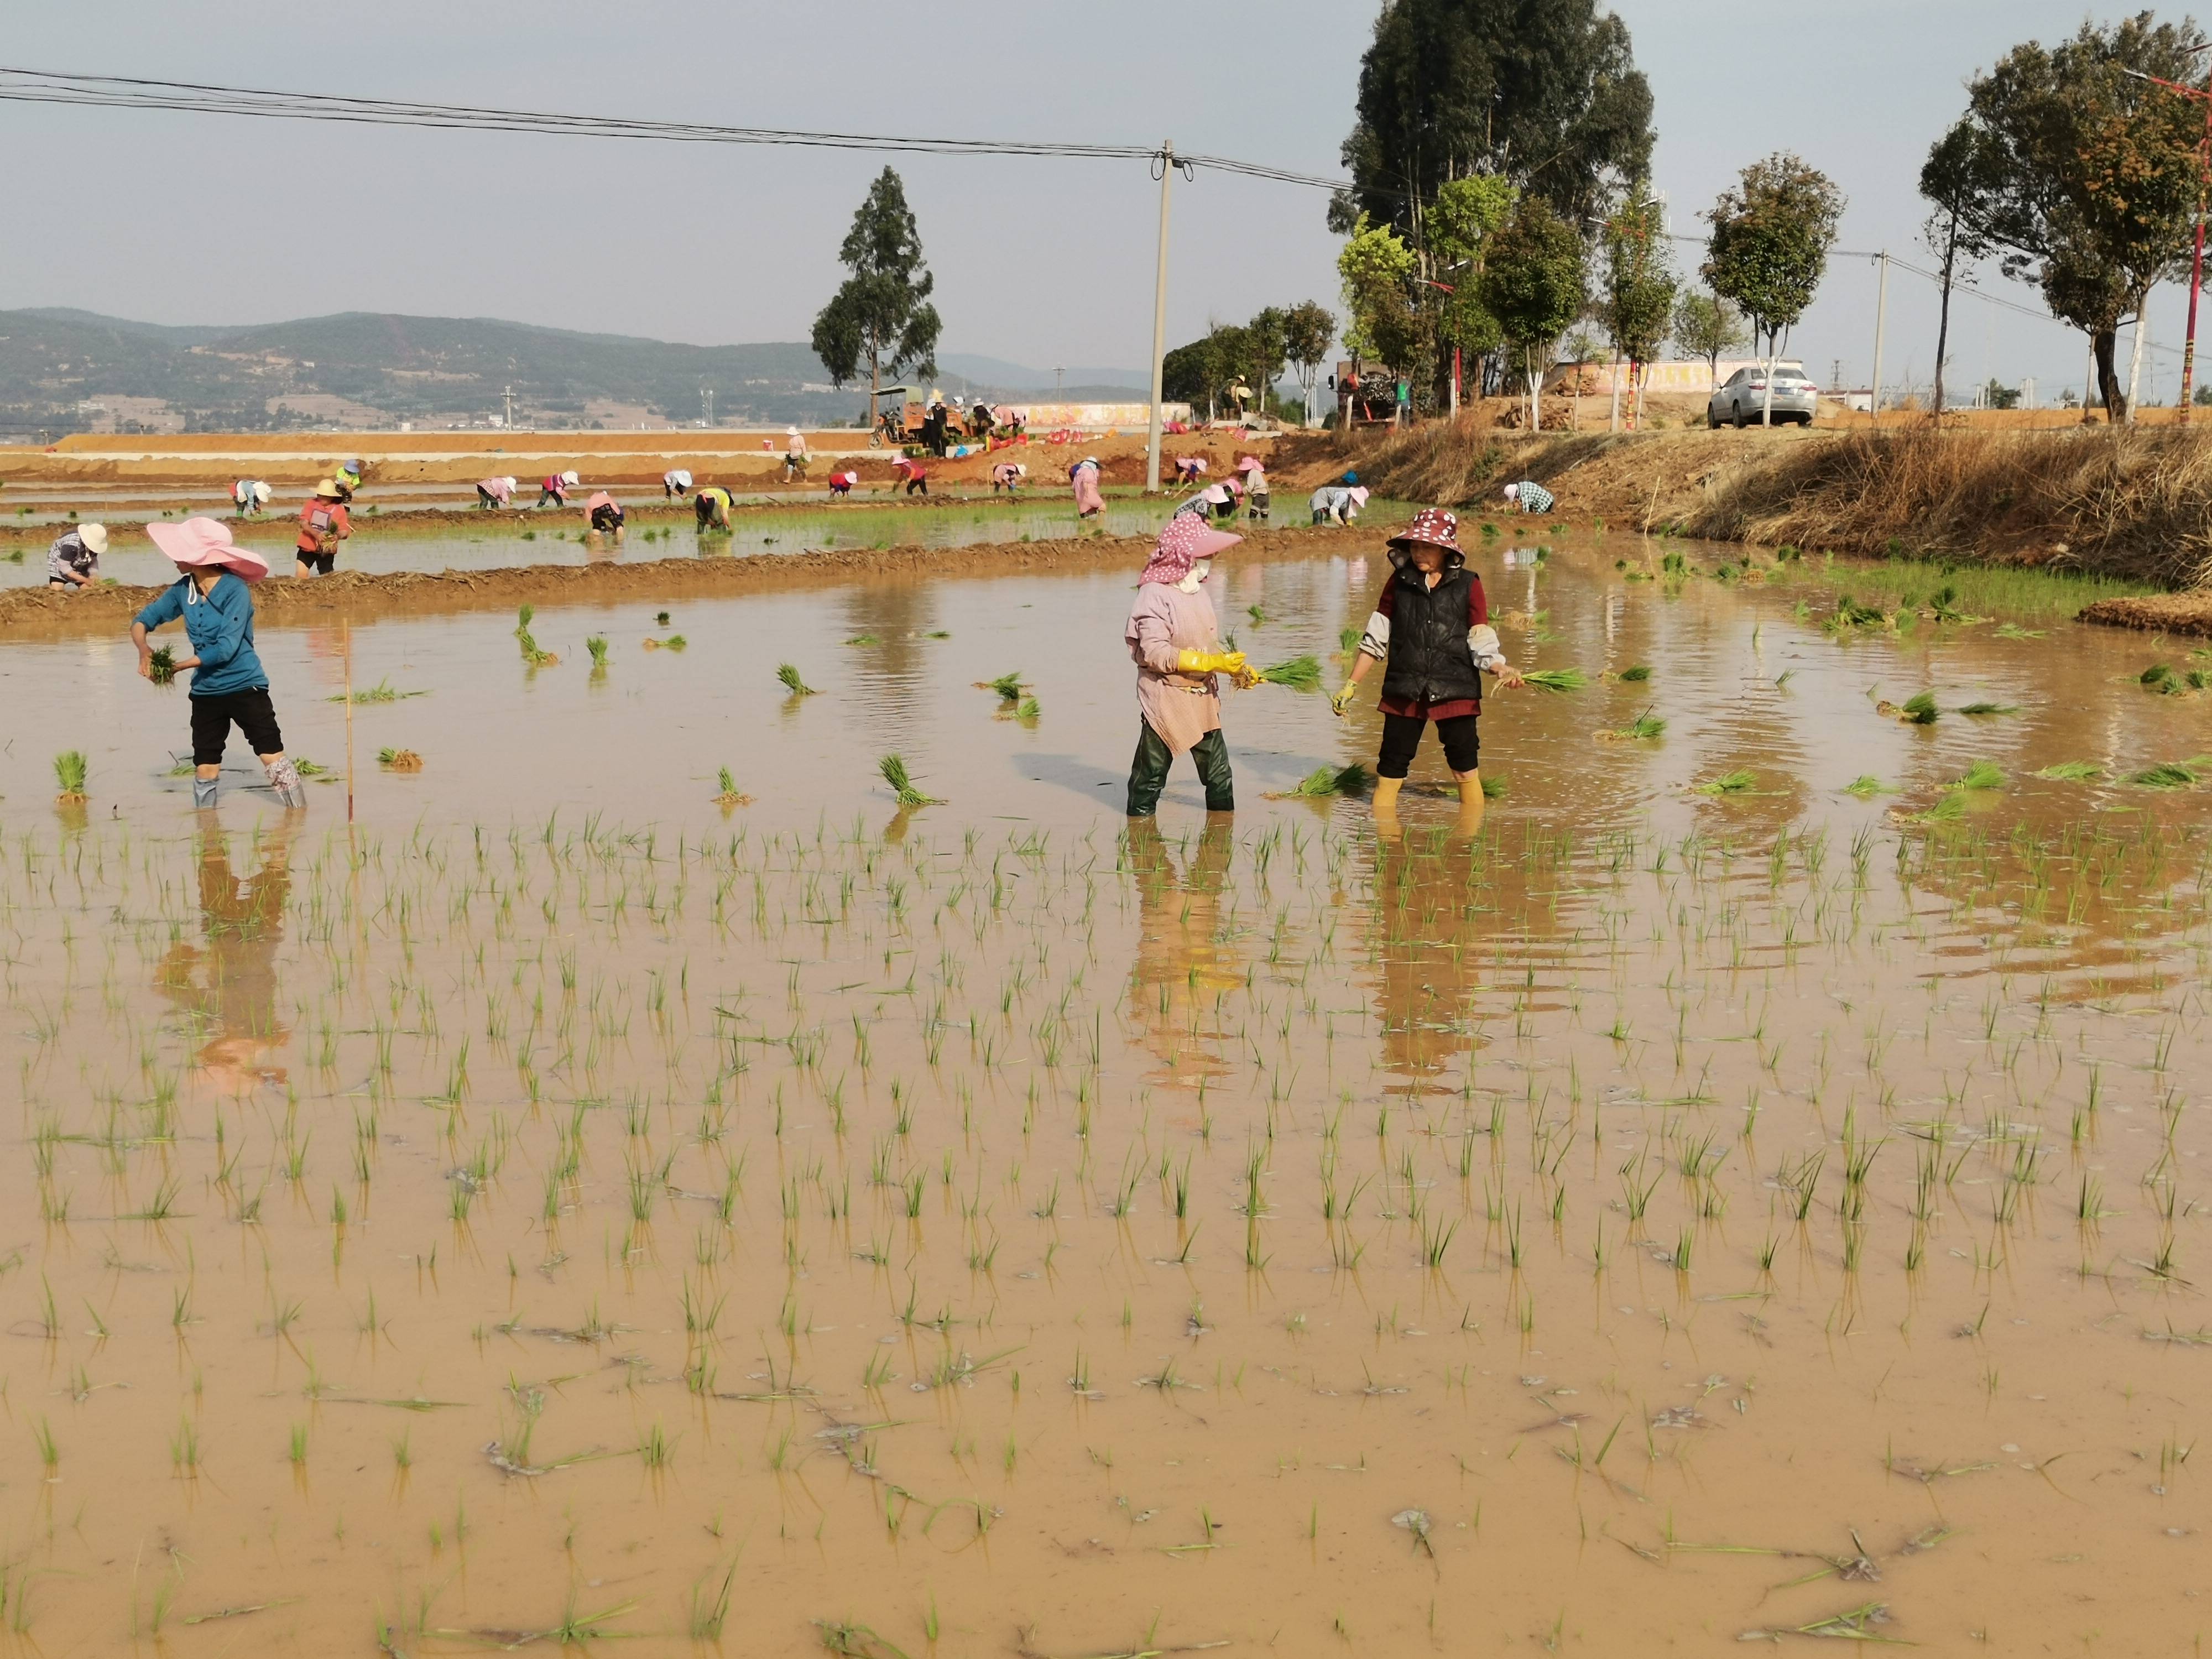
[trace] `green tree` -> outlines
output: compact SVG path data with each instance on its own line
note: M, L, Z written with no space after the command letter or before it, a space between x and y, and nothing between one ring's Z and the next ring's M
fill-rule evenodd
M1256 313L1245 326L1249 343L1249 367L1253 373L1253 385L1259 398L1261 414L1267 414L1274 387L1284 373L1287 357L1286 313L1280 307L1267 307Z
M1504 331L1497 318L1482 301L1480 281L1489 241L1511 216L1520 192L1509 182L1497 177L1476 176L1449 180L1440 185L1423 223L1434 285L1418 288L1419 302L1435 312L1434 332L1444 349L1457 348L1464 356L1480 356L1493 352L1503 343Z
M1717 295L1691 289L1684 291L1676 301L1672 322L1672 336L1681 349L1708 361L1710 379L1717 386L1717 362L1722 355L1745 343L1742 319L1732 302Z
M884 370L933 375L941 320L930 300L934 277L925 265L915 216L908 206L902 180L888 166L872 185L840 249L839 258L851 274L814 319L811 346L837 387L857 378L864 362L870 381L870 424L873 426Z
M1658 202L1650 197L1649 180L1638 180L1623 203L1604 222L1602 240L1606 262L1605 291L1601 298L1601 313L1616 352L1636 366L1639 410L1643 369L1668 336L1677 287Z
M1922 239L1937 259L1939 281L1939 330L1932 394L1933 414L1940 417L1944 407L1948 322L1954 287L1994 250L1987 228L1992 187L1991 149L1981 130L1971 119L1961 119L1933 144L1918 178L1919 193L1933 205L1922 229Z
M1645 76L1636 69L1628 30L1619 17L1590 0L1386 0L1360 65L1355 124L1340 152L1353 184L1330 204L1330 228L1349 233L1362 215L1418 246L1425 241L1423 220L1444 182L1469 175L1492 174L1543 197L1573 222L1595 211L1613 183L1647 170L1653 142L1651 94Z
M1347 317L1343 342L1356 363L1372 362L1394 371L1407 371L1420 358L1424 335L1423 319L1410 297L1417 262L1415 252L1386 225L1370 224L1363 216L1339 255L1337 264Z
M1314 393L1322 365L1327 359L1336 333L1336 319L1334 313L1316 301L1310 301L1288 308L1285 313L1285 352L1289 362L1296 366L1303 398L1304 418L1310 424L1313 418Z
M2190 82L2201 74L2196 22L2156 23L2147 11L2106 27L2086 21L2074 37L2055 48L2026 42L1969 84L1969 117L1987 147L1990 186L1982 224L2001 252L2001 267L2008 277L2038 280L2051 313L2089 334L2103 404L2111 419L2126 418L2136 368L2122 392L2112 356L2121 319L2140 313L2152 284L2179 270L2187 253L2201 174L2196 148L2203 123L2197 104L2139 76Z
M1705 216L1711 227L1703 274L1716 294L1735 301L1751 320L1754 337L1765 335L1767 360L1774 359L1779 339L1798 321L1817 290L1844 205L1844 194L1827 177L1790 152L1778 152L1743 169L1738 184L1725 191ZM1771 375L1761 414L1762 424L1771 423Z
M1528 400L1531 431L1540 428L1540 353L1547 354L1586 305L1585 249L1580 235L1540 197L1522 196L1511 217L1490 240L1480 284L1481 302L1498 320L1507 343L1520 352Z

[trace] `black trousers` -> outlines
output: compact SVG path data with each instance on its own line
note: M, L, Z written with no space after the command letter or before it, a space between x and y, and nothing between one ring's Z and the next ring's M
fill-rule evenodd
M1406 778L1428 721L1418 717L1385 714L1383 717L1383 731L1376 770L1380 778ZM1469 714L1434 722L1444 749L1448 765L1455 773L1471 772L1479 769L1479 717Z
M1170 749L1148 723L1143 721L1128 781L1127 814L1134 818L1154 815L1174 758ZM1218 728L1206 735L1189 750L1206 793L1208 811L1234 811L1232 770L1224 734Z

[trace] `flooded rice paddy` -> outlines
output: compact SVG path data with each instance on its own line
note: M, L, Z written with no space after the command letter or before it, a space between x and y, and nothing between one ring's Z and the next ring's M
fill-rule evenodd
M22 1653L446 1652L627 1639L629 1651L921 1655L1705 1650L1838 1637L2004 1653L2185 1651L2204 1628L2206 1306L2205 774L2212 702L2139 684L2157 644L2051 621L2058 599L1961 574L1946 611L2012 599L2002 619L1829 628L1838 573L1627 581L1677 550L1708 570L1741 551L1583 538L1534 568L1477 555L1516 662L1587 675L1583 690L1497 694L1483 715L1487 817L1458 830L1431 744L1392 836L1353 798L1269 799L1317 769L1372 761L1376 720L1274 686L1230 700L1239 811L1209 821L1183 768L1155 825L1118 817L1134 711L1119 634L1134 572L858 586L674 606L540 611L532 630L558 665L526 669L507 618L471 615L261 633L290 750L342 771L351 656L357 823L333 781L289 823L234 763L216 817L189 811L182 698L136 680L121 641L0 647L3 1060L21 1100L0 1176L7 1441L0 1443L0 1637ZM1256 662L1336 652L1382 578L1375 558L1221 562L1216 602ZM88 752L88 805L52 805L51 751ZM895 750L938 805L897 810L875 766ZM974 683L1014 671L1038 704L1024 720ZM1932 725L1892 717L1929 690Z

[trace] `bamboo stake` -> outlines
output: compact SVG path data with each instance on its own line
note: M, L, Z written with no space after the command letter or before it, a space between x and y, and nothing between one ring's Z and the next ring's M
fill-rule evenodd
M353 705L351 676L350 627L349 619L342 623L342 629L345 704L347 804L347 823L352 825L355 817L355 757Z

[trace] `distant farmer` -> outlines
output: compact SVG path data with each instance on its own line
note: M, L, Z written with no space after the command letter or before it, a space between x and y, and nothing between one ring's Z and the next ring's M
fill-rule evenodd
M580 486L580 475L572 470L544 477L541 482L541 494L535 506L542 508L550 501L557 506L567 506L568 490Z
M1236 515L1243 485L1235 478L1207 486L1180 504L1176 510L1177 516L1194 516L1202 519L1211 516L1224 520L1232 520Z
M784 482L788 483L796 478L804 479L811 456L806 440L797 426L787 427L786 449L784 458Z
M611 533L619 538L623 532L624 512L607 492L601 490L592 495L586 504L590 531L598 533Z
M149 631L181 619L191 651L173 665L193 670L189 697L194 767L193 798L195 807L215 807L222 761L230 728L235 723L261 761L277 799L287 808L305 807L306 793L295 767L284 754L283 738L270 697L268 679L255 650L252 599L248 585L267 576L267 562L259 553L235 545L228 527L214 519L197 515L177 524L150 522L146 529L160 550L181 568L180 578L138 613L129 629L142 677L152 677Z
M1315 491L1310 499L1311 523L1316 526L1329 523L1346 525L1354 521L1369 498L1370 492L1361 485L1326 485Z
M664 500L683 500L692 486L692 475L688 470L672 469L663 474Z
M980 399L970 412L969 430L971 437L978 441L986 440L991 435L997 423L993 408Z
M337 489L339 501L349 503L353 495L361 486L367 465L361 458L352 458L343 462L332 476L332 481Z
M1162 531L1140 577L1138 594L1125 630L1125 641L1137 668L1140 730L1127 786L1126 813L1133 819L1153 817L1175 755L1190 752L1205 791L1208 812L1233 811L1233 773L1222 731L1217 673L1228 672L1241 689L1259 681L1241 653L1223 649L1216 611L1204 587L1212 558L1241 540L1233 534L1212 529L1196 517L1178 514Z
M510 475L487 478L478 481L476 486L480 510L510 506L519 481Z
M903 479L903 495L909 496L919 493L926 497L928 494L927 469L917 460L902 456L891 463L895 473Z
M1524 514L1547 514L1553 511L1555 502L1553 494L1531 480L1504 485L1504 495L1507 501L1516 504L1519 511Z
M1248 455L1238 459L1236 469L1242 477L1248 500L1249 518L1264 522L1269 520L1269 488L1263 465L1257 457Z
M834 499L842 499L848 496L860 478L856 471L846 470L830 474L827 480L830 496Z
M1209 462L1205 457L1184 456L1175 458L1176 483L1180 487L1195 486L1209 469Z
M697 530L703 532L710 529L730 531L732 499L728 491L719 486L700 487L694 498L695 514Z
M334 479L326 478L317 483L313 495L301 510L295 552L295 578L331 574L342 541L351 535L349 516Z
M272 501L273 494L270 485L259 481L240 479L234 483L231 492L234 503L241 517L255 517Z
M94 585L97 581L99 560L106 550L108 537L104 525L88 523L69 529L51 544L49 551L47 586L71 592Z
M998 494L1002 488L1011 498L1018 494L1018 487L1027 473L1026 465L1009 462L999 464L994 467L991 474L994 494Z
M1070 468L1069 476L1079 518L1086 518L1102 514L1103 506L1103 495L1100 488L1101 465L1096 456L1087 456Z

